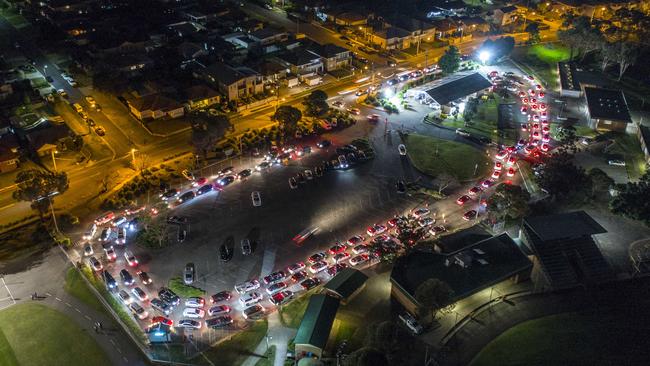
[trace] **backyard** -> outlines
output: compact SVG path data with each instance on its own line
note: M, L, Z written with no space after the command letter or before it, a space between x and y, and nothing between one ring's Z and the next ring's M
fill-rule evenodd
M467 181L483 175L489 168L489 161L484 152L466 144L440 139L433 137L415 134L411 134L404 137L405 143L407 147L408 155L411 160L414 167L423 173L434 177L444 173L451 175L460 181Z
M549 89L557 90L559 87L559 76L557 70L557 62L565 61L569 60L570 54L570 49L558 43L546 43L544 44L538 44L530 46L515 48L511 56L513 60L520 63L526 69L530 69L533 73L544 81Z
M643 333L647 331L647 319L644 323L640 314L626 314L622 317L620 312L610 312L588 313L567 313L550 316L524 322L511 328L490 342L471 362L470 366L499 365L598 365L645 364L650 354Z
M19 304L0 312L0 361L0 365L54 365L70 366L77 365L110 365L110 361L105 353L93 339L85 335L83 330L71 319L55 310L39 304ZM15 322L18 318L21 322Z

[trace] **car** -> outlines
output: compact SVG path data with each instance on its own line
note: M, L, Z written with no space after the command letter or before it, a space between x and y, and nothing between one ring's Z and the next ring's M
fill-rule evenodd
M501 170L503 166L503 164L501 162L497 161L494 166L494 170Z
M270 300L274 305L278 306L283 304L287 302L293 298L293 292L288 290L287 290L276 293L270 299Z
M455 133L459 135L464 137L468 137L472 135L467 131L459 128L455 130Z
M520 98L524 98L526 95L527 94L523 91L520 91L518 94L518 95Z
M273 10L273 6L267 3L264 3L264 5L265 9L269 10Z
M528 108L527 106L523 106L520 108L521 114L526 115L528 112Z
M489 179L484 180L481 184L482 187L484 188L488 188L492 186L493 185L493 181Z
M263 161L265 162L262 162L256 166L255 165L255 170L258 171L262 171L267 169L272 165L267 161Z
M329 277L333 277L339 272L344 269L349 267L348 264L344 263L337 263L327 268L327 271L326 271Z
M380 224L376 224L372 226L367 228L367 234L370 236L378 235L383 233L387 230L386 226Z
M228 316L220 316L220 317L208 319L205 322L206 327L213 328L218 328L223 327L229 325L233 323L233 321L232 317Z
M133 285L135 281L134 280L130 273L126 269L122 269L120 272L120 277L124 285L128 286Z
M275 294L275 293L285 289L287 286L286 282L280 281L269 286L266 290L269 295L271 295Z
M231 312L231 307L226 305L219 305L211 307L208 310L208 315L211 316L222 315L227 314Z
M252 175L252 170L250 169L245 169L236 174L236 178L240 180L244 179Z
M150 323L150 325L163 324L171 327L174 323L173 320L170 319L162 316L157 316L153 317Z
M116 289L118 285L117 283L110 273L104 270L101 273L102 278L108 289L111 290Z
M252 249L251 244L249 239L245 238L243 239L240 241L242 253L244 255L249 255L252 253Z
M194 191L188 191L184 193L177 198L177 202L180 204L188 201L193 199L196 195Z
M119 227L128 221L126 217L122 216L118 216L120 217L115 217L112 221L111 219L110 225L114 228Z
M386 234L382 234L373 238L371 242L373 244L380 244L385 242L391 240L391 238L390 236Z
M421 219L418 222L419 226L424 228L434 224L436 220L430 217L426 217Z
M165 315L169 315L172 311L173 309L172 305L158 298L153 298L150 303L153 309Z
M97 260L94 256L89 258L89 263L91 267L94 271L100 271L104 268L99 260Z
M201 329L202 323L199 321L192 319L181 319L176 326L178 328Z
M474 210L470 210L463 214L463 219L467 221L471 220L477 217L477 211Z
M176 189L172 188L170 189L169 189L160 194L159 197L165 201L175 198L179 193L180 192Z
M220 254L220 258L223 262L227 262L231 260L234 254L234 249L226 244L222 244L219 249Z
M530 144L528 145L524 148L524 152L527 154L529 154L533 152L535 149L537 147L531 144Z
M173 306L177 306L180 302L180 297L174 292L170 289L165 287L161 287L158 292L158 296L164 301L168 303Z
M434 236L446 231L446 229L445 227L440 225L441 226L435 226L429 230L429 233Z
M345 156L346 155L339 155L338 158L339 168L343 169L348 168L349 165L347 160Z
M320 280L319 279L314 277L315 278L309 278L301 282L300 285L303 289L307 291L319 285L320 284Z
M212 184L206 184L197 189L196 194L197 196L200 195L211 192L213 189L213 188Z
M96 126L95 129L95 133L99 136L105 136L106 132L104 128L101 126Z
M101 233L100 236L99 240L103 242L104 242L108 241L112 232L111 228L109 226L108 228L104 228Z
M239 298L240 303L245 306L250 306L259 302L263 299L262 295L256 292L249 292Z
M217 183L218 184L222 187L225 187L229 185L235 181L236 179L237 178L233 175L227 175L218 180Z
M515 156L510 156L507 161L506 163L507 165L511 165L515 164L517 160Z
M140 301L144 301L148 300L148 295L139 287L134 287L131 291L135 298L136 298Z
M399 144L398 147L398 151L400 155L404 156L408 153L407 152L406 148L404 144Z
M90 243L86 243L83 250L84 256L90 256L94 254L94 252L91 244Z
M125 250L124 255L124 257L128 265L132 267L137 266L139 262L138 261L134 254L129 250Z
M131 302L133 303L129 304L129 308L134 315L135 316L139 319L141 320L146 319L149 315L148 313L142 306L135 302Z
M420 218L429 214L430 212L430 210L426 208L421 208L414 210L412 213L413 217L418 218Z
M189 285L193 283L195 279L195 267L194 263L189 262L191 263L187 263L184 269L183 274L183 280L186 285Z
M260 284L258 280L251 280L241 284L235 285L234 289L239 295L244 294L247 292L255 290L260 288Z
M521 124L521 130L524 131L528 131L529 127L530 126L526 123L522 123L524 124Z
M269 285L283 280L287 277L285 272L280 270L272 273L268 275L263 278L263 281L265 285Z
M547 143L543 143L540 147L540 148L543 152L547 152L550 148L550 147Z
M543 142L550 142L550 138L551 139L549 134L548 133L544 133L546 134L543 134L542 139Z
M83 235L82 238L84 240L91 240L94 236L97 231L97 224L93 223Z
M205 316L205 312L203 309L197 308L185 308L183 312L183 317L190 318L204 318Z
M499 179L500 175L501 177L501 172L500 170L496 170L492 172L491 178L495 179Z
M346 241L347 245L352 246L354 246L363 242L366 239L362 236L360 235L356 235L350 238Z
M400 222L401 221L400 218L396 217L389 219L386 224L388 225L386 226L393 228L397 226Z
M298 185L296 179L293 177L292 177L288 179L289 185L291 189L297 189L298 187Z
M310 266L309 271L314 274L318 273L326 269L327 267L327 263L324 261L319 261Z
M309 263L316 263L325 259L326 257L327 259L327 254L324 252L319 252L312 255L308 258Z
M116 244L125 244L126 238L126 228L122 227L119 227L117 231L117 235Z
M334 264L342 262L347 260L348 258L349 260L350 255L349 253L343 252L344 253L339 253L337 254L332 257L332 261Z
M502 150L497 153L495 157L499 160L504 160L508 155L508 151L506 150Z
M302 270L306 267L304 263L305 262L298 262L288 266L287 270L289 273L290 274L294 274Z
M466 195L464 195L460 197L456 200L456 202L458 205L462 205L471 200L470 196Z
M306 271L302 270L295 273L290 277L293 282L298 282L303 280L308 277L309 277Z
M363 254L358 255L350 259L349 262L351 266L356 266L368 260L369 258L368 254L363 253Z
M222 291L215 294L210 297L210 302L213 304L221 302L228 301L232 298L232 295L230 291Z
M262 305L258 304L253 305L247 308L242 312L242 316L246 319L258 319L265 315L265 309Z
M360 96L368 93L368 90L364 89L359 89L355 94L355 96Z
M617 159L613 159L608 161L608 164L614 166L626 166L626 165L625 161Z
M259 207L262 205L260 192L258 191L253 191L251 194L252 203L254 207Z
M343 252L346 250L346 246L344 244L338 243L333 246L329 248L328 252L333 255L339 253Z
M482 189L480 186L474 186L468 190L469 195L476 195L483 190Z
M105 253L109 261L113 261L116 260L117 255L112 245L109 246L104 248Z
M367 116L368 121L372 122L376 122L379 121L380 116L376 114L371 114Z
M138 271L137 274L141 282L145 285L151 284L152 283L152 279L149 277L148 273L143 271Z
M516 171L515 169L511 167L511 168L508 169L507 174L508 177L513 177L515 175Z
M355 254L359 254L367 252L369 250L369 246L364 244L360 244L362 245L358 245L352 248L352 252Z
M118 296L123 303L127 305L133 302L133 300L129 294L124 290L120 290L118 293Z
M311 170L307 169L306 171L305 169L304 175L307 180L312 180L314 178L313 174Z
M321 140L315 145L318 147L322 149L323 149L330 146L331 145L331 141L329 140Z
M342 108L344 105L344 103L339 100L332 102L332 105L338 108Z
M399 319L403 322L408 329L412 331L415 335L419 335L423 332L423 328L410 314L406 313L405 314L401 314L399 315Z

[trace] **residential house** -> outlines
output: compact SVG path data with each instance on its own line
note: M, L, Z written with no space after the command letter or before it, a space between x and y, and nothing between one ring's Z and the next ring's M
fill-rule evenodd
M182 42L176 49L178 53L185 62L194 60L199 57L207 55L208 51L203 47L199 44L191 42Z
M587 110L590 126L595 129L623 132L631 132L634 128L624 94L622 90L605 89L596 87L584 87L584 93L587 106Z
M334 12L328 13L327 16L328 20L338 25L347 26L359 26L367 24L367 16L359 13L348 11L344 11L340 12L335 10Z
M12 133L8 133L0 135L0 173L4 173L12 171L17 169L19 162L20 158L19 149L19 145L17 137Z
M197 23L185 21L182 22L171 24L167 26L168 30L174 35L181 38L186 37L199 32L205 29L204 27Z
M279 42L287 41L289 35L286 31L268 27L253 31L248 34L249 38L253 40L258 45L263 46Z
M435 39L436 31L435 27L432 23L423 21L416 19L405 17L399 17L390 22L393 25L405 30L409 32L413 43L422 42L420 41L430 42Z
M351 58L350 50L333 44L326 44L324 45L315 45L309 49L310 52L319 55L326 71L331 71L350 66Z
M220 94L216 91L208 86L202 85L195 85L185 90L186 104L188 110L191 111L195 110L209 107L220 102Z
M503 26L514 23L519 19L520 13L519 9L515 6L511 5L512 6L507 6L499 8L494 10L492 16L492 22L499 26Z
M25 138L28 144L30 151L39 157L49 156L52 152L56 150L60 143L63 139L74 135L72 131L68 128L66 124L52 124L48 122L42 124L35 128L30 130L25 134Z
M263 91L263 85L262 76L250 68L244 67L233 67L221 62L217 62L194 74L199 77L217 86L219 91L225 95L228 101L232 101L237 100L243 97L250 97Z
M195 10L191 10L184 13L185 18L189 21L192 22L196 23L203 24L207 23L210 18L208 15L201 12Z
M591 18L600 19L607 18L609 14L611 14L623 8L632 9L640 9L648 2L638 1L595 0L586 1L584 0L555 0L550 7L554 13L560 16L563 14L572 13L579 16L585 16Z
M451 18L441 19L433 20L432 23L435 27L435 31L436 39L440 39L442 40L451 38L461 34L463 30L463 25L460 23L458 23Z
M329 337L340 303L339 299L323 294L315 294L311 296L303 317L294 340L295 346L296 360L307 357L319 359L323 357L323 352L328 342Z
M455 16L462 13L467 9L467 5L464 1L460 0L433 0L426 4L426 14L427 18L432 19L439 19L447 17Z
M154 61L146 55L138 53L133 54L111 55L106 57L108 62L110 60L110 65L116 68L116 70L131 74L136 73L144 69L148 69L154 65Z
M182 105L175 100L168 97L160 93L156 93L134 98L127 98L127 102L130 112L138 119L142 121L153 119L159 119L164 117L175 118L180 117L184 115L184 109Z
M476 33L481 34L486 33L490 31L490 25L483 17L469 16L456 17L458 22L462 24L464 33L469 34L474 34Z
M371 39L372 43L379 45L383 49L391 50L394 49L398 49L399 50L409 48L411 44L411 33L401 28L390 26L388 28L372 32Z
M275 56L283 64L292 72L290 73L303 77L308 77L324 71L324 66L320 56L302 47L300 47L283 52Z
M263 81L266 85L266 83L277 83L286 78L289 70L283 65L280 61L272 59L268 59L260 63L252 68L255 70L263 77Z

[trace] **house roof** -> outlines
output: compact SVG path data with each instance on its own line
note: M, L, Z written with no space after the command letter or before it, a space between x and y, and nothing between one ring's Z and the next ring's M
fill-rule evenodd
M455 232L451 234L438 237L435 242L435 246L439 249L442 254L452 254L462 250L476 243L489 238L493 236L479 226L473 226L467 229Z
M575 65L574 63L559 62L558 67L560 79L561 88L564 90L568 90L579 91L581 90L579 80L578 81Z
M428 279L436 278L450 286L453 292L451 303L466 297L502 281L518 273L530 270L532 263L512 239L505 233L467 246L462 251L449 255L427 252L414 252L397 259L391 273L391 282L404 291L415 303L415 292L419 285Z
M250 36L260 40L262 40L273 37L283 34L287 33L283 30L281 30L269 27L268 27L253 31L249 33Z
M292 65L296 66L300 66L312 63L314 61L319 59L319 55L307 50L303 47L299 47L289 51L283 52L277 55L278 58Z
M456 10L463 9L467 7L467 4L461 0L435 0L430 4L434 7L439 8L445 10Z
M187 59L195 57L195 55L206 52L203 47L195 43L189 42L182 42L177 48L178 53L185 59Z
M432 21L433 25L434 25L436 30L440 32L455 31L458 29L458 24L454 21L452 19L446 18L444 19L437 19Z
M369 277L362 272L352 268L345 268L334 276L324 287L324 288L337 294L345 299L351 295L361 287Z
M533 251L539 260L542 268L552 286L556 288L572 287L582 283L595 283L607 281L614 278L613 271L603 256L591 235L606 232L603 228L583 211L525 219L522 228L529 239ZM553 224L559 225L558 229L559 235L552 233ZM542 228L539 227L542 221Z
M473 73L468 75L455 79L426 91L435 101L441 105L444 105L463 97L482 90L492 86L491 82L479 73Z
M143 54L137 53L128 53L130 54L114 55L110 55L110 63L120 68L133 66L131 65L148 64L153 63L153 61L147 56Z
M499 9L502 13L507 14L505 13L510 13L516 11L517 11L517 7L512 5L510 6L503 7Z
M584 211L576 211L567 213L542 216L528 217L524 219L524 225L534 232L541 240L546 241L577 238L587 236L608 232Z
M400 16L392 20L391 23L407 31L412 32L423 30L429 30L435 28L433 24L416 19L407 17Z
M57 145L58 141L66 137L73 135L72 131L68 128L66 124L51 124L50 121L42 124L38 127L31 130L26 134L26 138L31 148L36 151L43 147L45 145Z
M220 95L217 91L205 85L196 85L191 87L190 87L185 90L185 95L188 101L198 101L202 100L216 97Z
M409 32L401 28L397 27L390 27L385 30L385 39L398 38L402 38L407 37L411 34Z
M594 119L613 120L631 123L631 118L625 97L622 90L605 89L592 87L585 87L584 90L590 117Z
M160 110L165 112L177 109L182 107L181 104L174 100L159 93L151 94L141 97L130 100L128 102L133 108L139 111L156 111Z
M354 22L363 20L367 19L367 16L355 12L351 12L347 11L336 15L336 18L345 21L350 22Z
M234 68L224 63L220 62L215 62L215 63L205 68L202 72L212 77L216 81L220 82L225 85L231 85L248 76L247 74L240 72L240 70Z
M295 338L295 344L306 344L314 346L321 349L325 348L331 329L334 320L339 306L339 300L330 296L322 294L316 294L311 296Z
M345 48L338 46L334 44L328 43L329 44L320 45L316 44L309 48L309 52L313 53L321 57L326 58L334 57L340 54L345 52L349 52L349 50Z

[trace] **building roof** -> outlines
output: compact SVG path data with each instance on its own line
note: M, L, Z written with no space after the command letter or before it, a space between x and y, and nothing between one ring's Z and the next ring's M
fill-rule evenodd
M464 9L468 6L467 5L464 1L460 0L435 0L431 2L432 6L440 9L447 10L457 10Z
M129 105L135 109L139 111L156 111L160 110L164 112L171 111L182 107L181 104L174 100L159 93L151 94L129 100L128 101Z
M326 289L337 294L344 299L350 296L362 286L369 277L362 272L352 268L345 268L334 276L324 287Z
M56 146L60 140L73 134L66 124L53 124L49 122L44 122L39 127L31 130L26 134L26 138L29 143L31 149L36 151L46 145L52 145Z
M593 119L597 119L621 121L629 123L631 122L631 118L625 97L622 90L605 89L592 87L585 87L584 89L590 117Z
M323 294L316 294L311 296L295 338L295 344L308 344L322 349L325 348L339 305L339 299Z
M606 232L602 227L583 211L577 212L532 218L526 218L522 227L532 246L533 251L539 260L542 268L553 288L573 287L581 283L598 283L614 279L613 271L603 256L591 235ZM557 225L558 235L552 233L553 224Z
M581 90L579 80L578 81L575 65L574 63L559 62L558 65L558 72L559 70L561 88L564 90L568 90L579 91Z
M517 7L512 5L510 6L503 7L499 9L502 13L507 14L505 13L510 13L516 11L517 11Z
M259 40L263 40L269 38L275 37L279 35L283 35L288 34L283 30L281 30L269 27L268 27L250 32L249 35L254 38Z
M550 241L564 239L570 239L604 233L608 232L584 211L577 211L567 213L530 217L524 218L524 225L528 227L543 241Z
M424 31L429 30L435 28L433 24L416 19L402 16L398 16L393 19L389 22L394 25L410 32L414 32L423 30Z
M294 49L281 53L276 56L283 61L295 66L300 66L309 64L317 60L319 60L320 56L302 47L299 47Z
M438 237L435 242L435 245L442 254L452 254L462 250L476 243L489 238L493 236L477 225L476 226L472 226L467 229L455 232L451 234Z
M309 51L321 57L326 58L334 57L342 53L349 52L349 50L345 48L338 46L334 44L328 43L329 44L320 45L316 44L309 48Z
M347 11L336 15L335 17L338 19L349 22L355 22L365 20L367 19L367 16L355 12L351 12Z
M185 95L188 101L199 101L211 98L218 97L220 94L213 89L205 85L196 85L191 87L190 87L185 90Z
M491 82L479 73L474 73L461 77L438 86L426 91L435 101L441 105L443 105L492 86Z
M410 32L398 27L389 27L384 31L379 33L382 35L386 34L385 35L384 39L398 38L402 38L410 36Z
M415 302L415 292L419 285L428 279L436 278L448 284L453 291L452 303L500 282L518 273L530 270L532 264L517 245L508 235L504 233L467 246L461 251L450 255L427 252L414 252L397 259L391 273L391 282L399 287Z
M239 81L247 76L247 75L221 62L215 62L215 63L205 68L203 72L216 81L221 83L225 85L231 85Z

